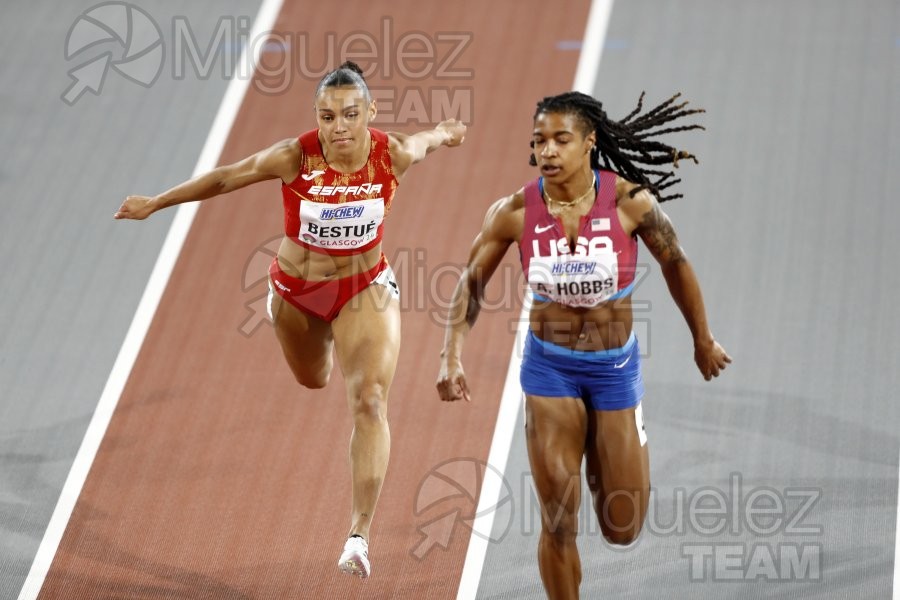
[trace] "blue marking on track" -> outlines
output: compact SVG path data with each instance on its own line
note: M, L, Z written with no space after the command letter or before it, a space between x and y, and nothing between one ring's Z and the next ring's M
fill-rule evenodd
M559 40L556 44L556 50L573 51L580 50L583 45L583 40ZM624 39L609 39L605 41L604 49L614 51L627 49L629 45L628 41Z
M583 44L583 40L559 40L556 44L556 49L567 51L580 50Z

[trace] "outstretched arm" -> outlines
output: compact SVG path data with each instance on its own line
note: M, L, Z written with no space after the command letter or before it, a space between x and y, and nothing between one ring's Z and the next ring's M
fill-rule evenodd
M453 119L439 123L434 129L426 130L409 135L395 132L389 133L391 157L395 175L399 178L412 165L424 159L426 155L444 145L452 147L462 144L467 128L464 124Z
M437 385L438 392L442 401L471 400L461 363L461 356L466 335L474 325L481 307L485 286L502 260L509 246L517 237L517 229L521 231L521 210L516 211L516 204L521 205L521 199L516 195L497 200L488 211L481 231L474 240L467 263L453 294L446 324L444 344L441 353L441 365Z
M694 271L678 240L670 219L662 210L656 199L644 189L633 197L628 196L620 202L620 206L637 225L635 230L660 265L670 293L683 315L693 337L695 361L705 380L717 377L731 359L725 351L715 340L708 324L701 290Z
M115 219L144 219L158 210L189 201L202 200L232 191L260 181L278 178L288 179L292 169L296 171L299 160L299 149L296 139L287 139L233 164L220 166L204 174L199 175L156 196L128 196L114 215Z

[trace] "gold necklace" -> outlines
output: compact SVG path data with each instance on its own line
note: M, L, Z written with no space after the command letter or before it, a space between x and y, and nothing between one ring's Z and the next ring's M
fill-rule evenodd
M552 199L545 187L543 192L548 202L556 205L561 208L567 208L572 207L591 195L594 192L596 183L596 174L593 174L593 179L591 185L585 193L574 199L567 202L563 202Z

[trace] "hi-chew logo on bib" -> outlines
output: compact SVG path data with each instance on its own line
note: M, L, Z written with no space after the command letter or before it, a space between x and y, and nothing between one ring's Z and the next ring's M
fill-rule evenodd
M618 263L616 253L609 252L587 256L563 254L552 257L532 257L529 264L528 282L534 292L561 304L576 307L593 307L611 297L618 290Z
M356 218L361 217L364 211L364 206L350 206L342 205L336 208L327 208L322 210L319 215L321 220L336 220Z
M376 239L379 227L383 222L385 213L383 198L342 203L338 205L303 201L300 206L300 238L309 245L325 249L348 249L361 248Z

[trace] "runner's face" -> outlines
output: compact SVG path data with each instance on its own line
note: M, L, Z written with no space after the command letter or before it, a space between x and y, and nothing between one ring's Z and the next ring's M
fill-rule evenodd
M316 116L321 138L324 144L338 153L345 154L353 153L366 143L366 134L368 123L375 115L375 102L367 102L364 91L355 86L325 87L316 99L315 106Z
M575 115L566 113L540 113L535 120L533 133L534 155L542 175L546 178L558 182L562 182L575 173L590 168L590 150L594 143L595 135L592 131L588 136L583 136L581 123Z

